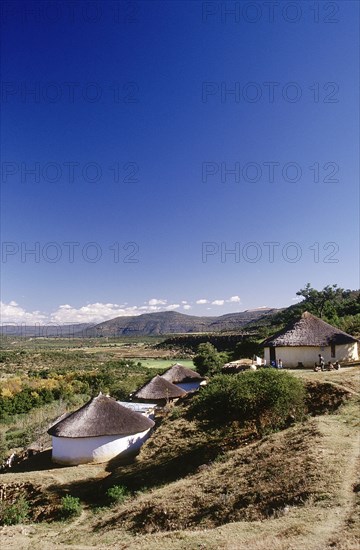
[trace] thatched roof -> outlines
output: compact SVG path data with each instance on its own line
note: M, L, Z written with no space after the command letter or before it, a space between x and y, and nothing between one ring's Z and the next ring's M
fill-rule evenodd
M358 342L355 338L350 335L327 323L308 312L304 312L298 319L290 323L282 330L262 342L263 347L288 346L316 346L325 347L333 344L337 345Z
M151 401L157 401L178 398L187 395L185 391L167 380L158 375L149 382L142 387L137 391L133 394L133 399L145 399Z
M48 431L50 435L59 437L78 438L93 437L115 435L124 436L134 434L145 431L154 426L154 422L145 416L120 405L116 400L101 394L93 398L78 410L70 414L52 426Z
M178 363L173 365L162 374L160 377L174 384L185 382L189 382L197 380L201 381L203 378L195 371L185 367L182 365Z

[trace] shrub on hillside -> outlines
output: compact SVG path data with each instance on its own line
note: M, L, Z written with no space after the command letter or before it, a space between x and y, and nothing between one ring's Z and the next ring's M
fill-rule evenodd
M291 420L301 419L305 412L305 388L301 380L286 372L282 372L271 369L265 369L257 371L250 371L237 375L217 375L209 383L193 400L190 407L190 413L198 418L220 423L236 420L243 424L247 422L255 422L258 433L263 434L264 432L282 428Z
M29 510L29 505L24 497L19 497L14 503L10 504L5 502L1 503L0 510L0 525L15 525L21 523L28 518Z
M82 509L81 503L79 498L70 495L66 495L61 499L61 503L60 514L61 518L65 520L80 516Z
M116 485L108 489L106 494L111 504L122 504L126 499L129 493L126 487L120 485Z

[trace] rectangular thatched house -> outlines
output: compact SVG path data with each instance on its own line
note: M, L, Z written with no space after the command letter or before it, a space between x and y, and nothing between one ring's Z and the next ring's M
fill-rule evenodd
M284 367L296 367L302 364L304 367L313 367L318 360L318 355L321 354L324 358L325 362L332 361L330 362L338 361L343 363L359 360L359 341L352 336L327 323L306 311L300 318L294 321L282 330L265 340L262 344L264 348L264 356L268 365L272 362L281 359Z

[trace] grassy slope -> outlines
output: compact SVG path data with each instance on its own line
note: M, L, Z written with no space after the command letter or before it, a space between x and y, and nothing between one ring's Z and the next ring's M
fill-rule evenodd
M187 478L168 485L143 495L135 501L125 505L118 515L111 520L111 525L119 523L124 524L129 530L137 532L152 532L182 529L212 528L233 521L264 519L278 513L283 513L284 507L304 502L310 495L322 495L324 490L319 483L320 479L319 472L311 467L316 459L316 448L320 440L320 435L314 422L280 434L276 438L272 437L226 453L221 456L221 461L216 461Z
M357 397L354 393L350 401L335 414L316 417L306 423L222 454L221 460L193 472L185 478L141 494L122 506L101 512L100 517L87 510L80 519L64 528L56 524L4 528L0 530L0 540L9 548L25 548L30 539L39 548L70 548L165 549L236 549L265 550L270 546L275 550L320 550L334 548L341 550L357 549L356 530L356 494L353 489L356 483L356 469L359 452L357 409ZM339 373L321 373L332 383L338 382L356 392L359 388L358 371L350 369ZM161 447L166 438L165 422L161 437L152 447L149 441L142 454L143 465L150 462L150 455L161 454ZM187 439L180 430L176 440L174 428L179 427L183 419L175 419L167 435L181 448L181 437L186 448L192 438L190 425ZM81 467L51 471L51 477L70 475L81 478ZM316 380L317 373L299 374ZM166 462L166 449L164 449L161 461ZM164 528L179 531L155 532ZM216 527L225 519L229 523ZM98 475L104 475L97 466ZM117 470L118 480L122 471Z

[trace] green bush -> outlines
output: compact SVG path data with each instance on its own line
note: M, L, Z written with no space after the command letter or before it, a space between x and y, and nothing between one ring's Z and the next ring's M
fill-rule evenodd
M109 499L112 504L120 504L124 502L128 495L128 491L126 487L118 485L117 485L108 489L106 494L108 499Z
M220 353L217 350L211 343L207 342L199 345L198 348L197 353L194 358L193 362L198 372L202 376L213 375L220 371L222 366L227 362L229 358L227 353L224 352Z
M21 523L28 517L29 511L29 505L24 497L20 497L12 504L2 503L0 509L0 525L13 525Z
M81 503L79 498L67 495L61 499L60 515L62 519L69 519L75 517L80 516L82 509Z
M243 424L247 422L254 422L258 431L261 435L266 431L283 428L290 420L295 420L303 418L305 411L305 387L301 380L288 373L270 369L264 369L257 371L249 371L236 375L217 375L209 383L192 401L189 413L200 419L221 423L236 420Z
M174 407L176 408L173 408L170 414L170 418L171 420L175 420L180 418L182 417L184 413L182 409L178 407Z
M241 340L236 346L234 351L232 355L232 359L233 361L246 358L251 358L255 355L262 355L263 351L258 341L246 336L241 339Z

